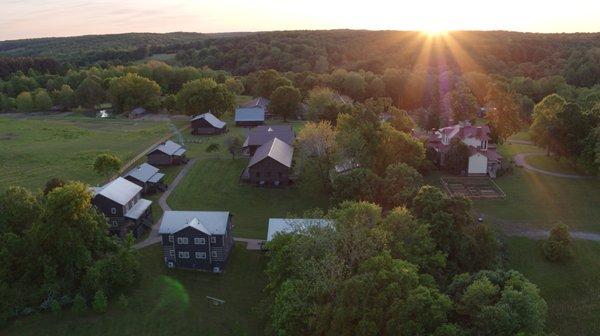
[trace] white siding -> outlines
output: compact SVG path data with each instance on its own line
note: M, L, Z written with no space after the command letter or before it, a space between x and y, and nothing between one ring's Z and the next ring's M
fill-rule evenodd
M468 168L468 174L487 174L487 157L479 153L477 153L469 157Z
M471 137L461 140L466 144L466 145L471 146L478 148L481 148L481 140Z

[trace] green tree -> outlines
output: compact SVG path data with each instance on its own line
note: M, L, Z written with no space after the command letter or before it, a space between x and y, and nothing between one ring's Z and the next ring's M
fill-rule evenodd
M20 187L9 187L4 193L0 194L0 232L10 232L20 234L28 230L40 214L42 209L38 198L27 189Z
M74 299L73 303L72 308L73 311L79 314L83 314L87 309L87 304L85 299L81 294L77 294Z
M102 86L102 81L99 77L95 76L89 76L84 79L79 85L76 90L75 94L77 103L82 106L88 108L92 108L96 105L101 103L105 101L106 96L106 92Z
M423 178L420 173L410 166L404 163L397 163L388 166L385 171L385 174L381 181L381 192L382 204L388 208L393 208L397 206L409 204L423 184Z
M98 155L95 160L93 166L94 171L98 174L102 176L107 176L111 174L115 173L121 168L122 162L118 157L113 154L109 153L104 153Z
M555 128L557 115L564 109L566 102L564 98L556 94L553 94L545 97L542 101L535 105L533 115L533 120L530 127L531 137L534 142L540 146L546 148L550 152L553 142L553 136L552 132Z
M92 303L92 307L95 313L102 314L106 312L108 307L108 302L107 297L103 290L98 290L95 294Z
M308 92L308 96L306 100L307 108L307 118L313 121L326 120L335 123L339 113L347 112L351 107L351 103L342 101L339 94L330 88L324 87L317 87L312 89Z
M159 85L155 82L147 78L134 74L130 73L124 76L111 79L109 85L108 93L115 110L121 112L127 112L138 107L142 107L149 110L156 110L160 105L160 100L161 90Z
M65 84L60 87L60 90L53 90L52 95L56 104L61 105L66 108L70 108L74 106L75 98L75 93L69 85Z
M16 98L16 106L19 112L28 112L32 111L35 107L33 98L31 93L29 92L21 92Z
M295 156L295 169L297 173L302 179L315 181L321 186L324 191L329 192L331 187L330 172L334 165L335 145L335 131L329 122L325 121L317 123L308 122L299 132L296 141L297 154Z
M520 108L518 104L518 98L514 92L507 89L498 84L491 86L488 92L487 99L488 104L491 108L486 116L492 126L496 131L499 139L504 140L521 129L522 123L520 116Z
M572 256L571 245L571 238L568 227L561 223L557 223L552 229L548 238L543 244L542 247L544 255L548 261L554 262L558 262L566 260Z
M225 81L224 83L228 90L233 93L237 95L241 95L244 91L244 86L241 80L232 77L228 77Z
M369 169L361 168L356 168L344 173L334 175L332 182L332 195L334 199L338 201L351 200L375 201L378 193L378 189L380 184L379 177Z
M450 143L448 151L445 154L445 158L444 163L446 169L454 174L459 174L466 171L470 155L469 147L465 144L458 138L453 138Z
M425 149L422 143L408 134L397 130L385 123L381 128L380 132L373 136L379 136L378 146L375 152L374 163L374 170L379 174L383 174L388 166L398 163L404 163L414 168L420 168L425 158Z
M476 118L478 109L478 105L475 98L466 85L458 85L455 89L451 91L447 94L450 106L452 112L452 116L455 122L472 120Z
M34 91L33 96L34 106L36 110L49 110L52 106L52 100L51 98L45 89L36 89L38 90Z
M242 142L240 138L236 136L230 136L225 139L225 145L227 149L228 152L232 155L232 159L235 159L235 155L241 152L242 146Z
M273 92L270 98L269 109L270 112L283 118L284 122L288 120L286 119L297 114L300 108L301 96L300 91L292 86L280 86Z
M177 104L180 110L189 115L194 115L204 113L210 111L217 116L221 116L224 112L232 110L234 106L234 96L232 92L228 90L224 84L218 84L212 79L205 78L191 81L184 84L182 89L177 94Z
M253 91L254 95L260 97L270 97L277 88L283 86L292 86L292 82L288 79L284 77L278 72L274 70L271 69L267 70L261 70L256 73L257 81Z

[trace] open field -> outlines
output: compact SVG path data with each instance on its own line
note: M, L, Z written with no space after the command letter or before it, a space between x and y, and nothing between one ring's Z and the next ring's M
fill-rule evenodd
M301 215L307 210L318 207L323 208L328 207L328 199L316 189L301 185L282 189L260 188L238 183L240 174L247 164L248 159L207 159L198 161L168 200L169 205L175 210L228 210L233 214L234 236L266 239L268 217L284 217L290 214Z
M18 335L22 336L33 335L176 335L263 335L259 308L262 297L262 290L266 283L263 271L266 259L261 252L249 251L241 244L237 244L225 273L221 275L200 272L180 270L169 270L163 265L160 246L154 245L140 250L140 259L142 266L141 280L137 289L133 291L129 297L129 306L125 309L118 307L113 301L109 306L109 311L102 316L90 312L81 317L67 310L59 316L48 314L42 314L18 320L1 332L5 336ZM222 306L213 306L205 296L215 297L226 301Z
M548 263L542 256L538 242L523 238L513 238L507 240L509 259L509 267L518 270L539 287L542 295L548 304L547 332L555 332L559 335L600 335L600 299L600 243L575 240L573 244L574 248L574 255L573 259L562 264Z
M93 161L99 153L109 151L120 157L123 162L127 162L168 132L169 127L167 122L133 121L122 119L98 119L71 116L62 118L8 118L0 117L0 161L2 165L0 172L0 190L14 184L30 188L42 188L47 180L52 177L58 177L64 179L79 180L92 184L100 183L104 178L95 174L92 168Z
M558 159L552 156L542 155L536 155L534 156L529 156L525 157L525 161L530 165L536 168L544 170L551 172L565 174L576 174L585 175L584 171L575 165L572 164L568 159L562 158Z
M500 177L494 180L506 194L506 198L491 200L474 200L476 210L484 214L498 225L508 224L529 225L533 227L550 229L557 221L561 221L573 229L596 232L600 232L600 224L598 220L600 216L600 179L585 180L554 177L532 172L516 167L513 174ZM511 160L514 155L521 152L537 152L544 153L542 149L535 146L515 144L506 144L498 147L505 160Z

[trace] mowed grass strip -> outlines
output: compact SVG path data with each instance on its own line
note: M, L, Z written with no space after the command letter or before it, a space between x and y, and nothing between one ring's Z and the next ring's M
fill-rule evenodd
M237 244L232 252L225 274L220 275L204 272L168 269L164 266L162 252L158 244L140 250L140 260L142 264L142 275L139 287L130 294L128 308L118 307L115 300L109 303L109 311L103 316L88 312L82 316L67 310L57 315L46 313L17 320L1 333L6 336L17 335L23 336L34 335L87 335L91 336L122 335L262 335L264 330L260 310L266 278L263 271L266 264L266 258L262 252L246 250L244 244ZM221 305L215 306L206 296L214 297L226 302Z
M586 175L586 173L580 168L573 164L572 159L562 158L557 158L552 156L542 155L534 155L525 157L525 161L530 165L536 168L555 173L581 175Z
M0 118L0 189L15 185L31 188L42 188L47 180L53 176L68 180L78 180L93 184L101 183L104 178L95 174L92 168L93 161L99 153L110 151L126 162L169 132L168 122L132 121L121 119L103 120L81 117L70 117L63 119L52 118L44 119L38 118L26 119Z
M573 244L574 255L572 260L562 263L551 263L545 260L541 252L540 242L516 237L507 239L507 244L509 256L509 268L518 270L539 287L542 295L548 304L547 331L556 333L560 335L600 335L600 257L600 243L587 241L575 240Z
M233 214L234 236L238 237L266 239L268 219L272 217L285 217L289 215L302 216L305 211L317 208L326 209L329 205L327 197L322 194L318 188L310 188L309 186L299 185L287 188L261 188L239 183L240 175L248 163L248 159L209 159L199 160L166 202L175 210L229 211Z

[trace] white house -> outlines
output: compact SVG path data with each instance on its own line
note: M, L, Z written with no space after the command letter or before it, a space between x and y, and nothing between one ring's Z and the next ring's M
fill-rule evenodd
M444 166L445 153L448 151L450 143L454 138L458 138L469 147L470 153L467 170L467 174L471 176L484 175L488 175L491 177L496 177L496 173L501 164L502 156L496 152L496 146L490 143L490 130L487 125L479 126L474 126L467 122L463 122L458 124L442 128L435 132L429 139L428 146L437 152L440 165Z

